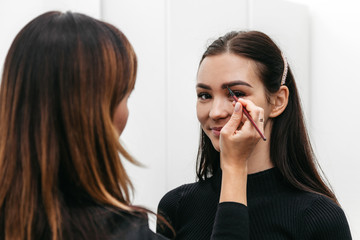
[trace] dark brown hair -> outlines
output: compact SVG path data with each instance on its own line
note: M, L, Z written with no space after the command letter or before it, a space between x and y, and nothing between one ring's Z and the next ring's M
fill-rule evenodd
M125 95L134 88L137 68L137 58L130 43L121 31L109 24L78 13L49 12L39 16L26 25L15 38L7 55L3 71L0 94L0 239L62 239L64 233L71 233L74 229L69 215L74 215L70 209L76 206L99 204L130 212L134 209L129 206L129 191L132 185L122 164L119 154L131 162L135 162L120 144L112 120L115 109ZM85 226L89 218L79 216L75 216Z
M302 109L299 96L294 78L290 68L289 69L285 84L289 90L289 94L288 105L282 114L272 120L273 122L270 139L270 158L273 163L280 171L287 181L294 187L305 191L318 193L327 196L337 203L337 199L331 189L327 185L319 173L320 169L314 155L305 125ZM281 80L284 68L284 64L280 49L266 34L256 31L243 31L239 32L230 32L214 41L206 50L201 59L200 64L207 57L226 53L230 53L245 57L254 61L256 65L256 69L257 73L265 87L267 96L278 91L281 85ZM197 176L200 181L206 179L220 168L220 155L214 148L210 140L205 133L201 130L197 161Z

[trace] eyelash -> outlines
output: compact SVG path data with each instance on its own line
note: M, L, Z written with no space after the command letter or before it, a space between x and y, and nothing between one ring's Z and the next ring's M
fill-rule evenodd
M201 100L211 99L209 98L211 98L211 95L207 93L200 93L196 96ZM203 97L208 97L204 99Z
M246 96L246 94L240 91L233 91L233 93L234 93L236 97L241 98ZM230 97L232 97L230 93L227 95Z
M202 93L197 94L198 99L203 100L211 99L213 97L208 93L204 92L200 92ZM236 97L241 98L246 96L246 94L240 91L233 91ZM228 97L232 99L232 97L230 93L229 92Z

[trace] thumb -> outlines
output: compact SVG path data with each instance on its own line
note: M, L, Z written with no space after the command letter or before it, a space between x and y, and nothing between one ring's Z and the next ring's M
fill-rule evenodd
M224 134L233 134L238 128L241 122L243 116L242 111L242 105L240 102L236 102L235 106L234 111L230 119L222 129L221 132Z

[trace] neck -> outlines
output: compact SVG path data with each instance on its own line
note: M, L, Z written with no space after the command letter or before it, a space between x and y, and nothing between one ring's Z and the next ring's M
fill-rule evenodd
M271 121L268 121L266 125L265 126L265 135L267 139L268 140L264 141L260 139L248 160L248 174L256 173L262 171L272 168L274 166L270 159L270 134L272 126Z

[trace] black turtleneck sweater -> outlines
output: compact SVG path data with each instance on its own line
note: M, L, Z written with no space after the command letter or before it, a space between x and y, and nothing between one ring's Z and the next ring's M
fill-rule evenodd
M249 236L243 239L276 240L286 239L317 240L334 240L351 239L349 227L343 210L331 200L324 196L317 194L301 191L287 184L277 168L273 168L262 172L248 175L247 190L247 197L249 221L243 221L245 231L249 231ZM160 202L158 208L158 213L164 216L172 225L176 232L176 239L193 240L209 240L211 235L219 200L221 184L221 170L215 175L207 180L181 186L167 193ZM171 234L168 229L162 229L158 226L156 231L170 238Z

